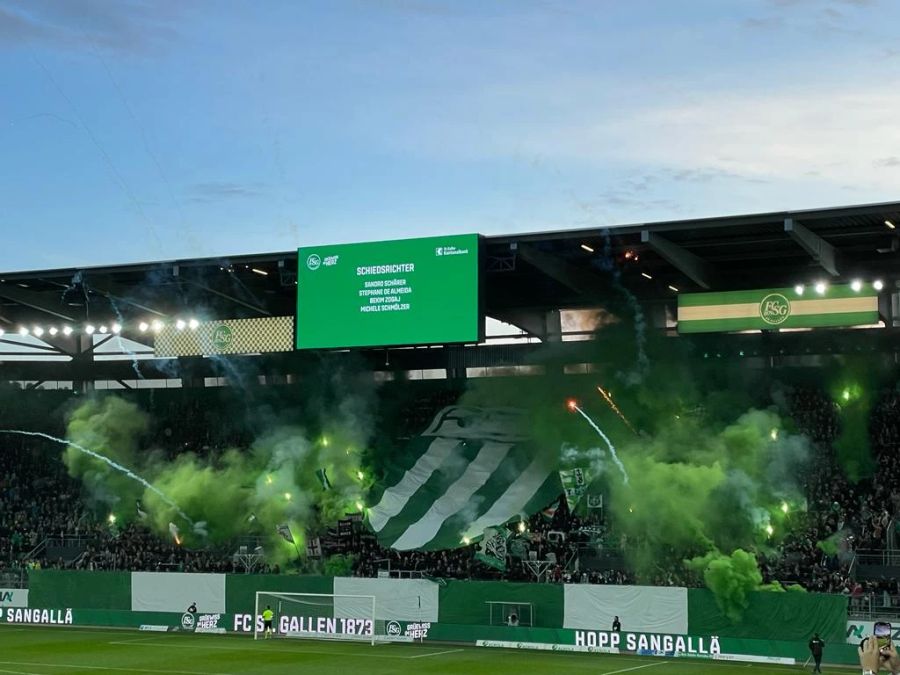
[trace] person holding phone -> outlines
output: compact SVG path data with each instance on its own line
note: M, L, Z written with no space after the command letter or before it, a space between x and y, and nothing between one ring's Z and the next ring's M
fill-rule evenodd
M894 675L900 675L900 658L890 638L891 634L890 624L887 624L887 640L885 644L883 635L879 636L878 633L884 633L885 629L876 624L876 634L863 640L858 651L863 675L877 675L882 667Z

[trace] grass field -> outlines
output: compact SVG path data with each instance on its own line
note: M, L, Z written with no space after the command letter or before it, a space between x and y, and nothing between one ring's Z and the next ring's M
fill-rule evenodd
M743 675L803 672L801 667L678 660L626 656L519 651L443 645L399 644L374 646L346 643L297 640L254 641L246 637L182 634L152 634L126 631L50 628L4 627L0 628L0 675L59 675L63 674L124 675L132 674L213 675L313 673L317 675L387 675L399 673L464 673L468 675L537 675L563 673L662 675ZM824 672L849 673L847 669L825 667Z

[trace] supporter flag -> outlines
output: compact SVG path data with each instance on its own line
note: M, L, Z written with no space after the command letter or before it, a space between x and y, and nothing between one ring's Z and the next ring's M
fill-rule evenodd
M307 540L306 549L308 558L317 559L322 557L322 552L321 539L318 537L312 537Z
M491 567L501 571L506 571L507 541L510 535L509 530L504 527L499 528L489 528L484 531L484 535L478 550L475 555L476 559Z
M322 485L324 490L331 490L331 485L330 481L327 476L325 467L320 469L316 470L316 476Z
M589 482L588 477L588 471L582 467L560 471L559 474L561 480L568 506L571 512L579 502L586 491Z
M527 555L529 549L530 537L526 536L512 536L507 542L507 548L509 556L513 558L524 559Z
M603 509L603 495L599 493L589 493L587 496L587 509Z
M551 521L554 517L559 507L559 500L556 500L549 506L543 509L541 513L545 520Z
M535 514L560 495L563 486L550 458L554 453L539 451L523 431L531 426L524 413L509 409L491 409L454 406L440 411L425 432L410 441L405 452L398 454L387 468L386 477L374 487L366 520L383 546L399 550L437 550L465 546L481 537L485 529Z
M276 532L289 543L294 544L294 538L292 533L288 524L284 523L276 526Z

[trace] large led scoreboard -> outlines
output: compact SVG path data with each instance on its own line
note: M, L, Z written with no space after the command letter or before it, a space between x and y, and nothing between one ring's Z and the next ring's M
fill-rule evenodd
M479 235L468 234L390 241L305 247L298 249L296 349L328 349L477 342L481 339L483 330L479 286Z

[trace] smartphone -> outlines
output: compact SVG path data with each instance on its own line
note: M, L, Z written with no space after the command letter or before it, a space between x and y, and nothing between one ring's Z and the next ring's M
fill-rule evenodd
M891 644L891 640L893 633L891 624L887 622L876 622L874 625L874 635L878 643L880 649L886 648Z

